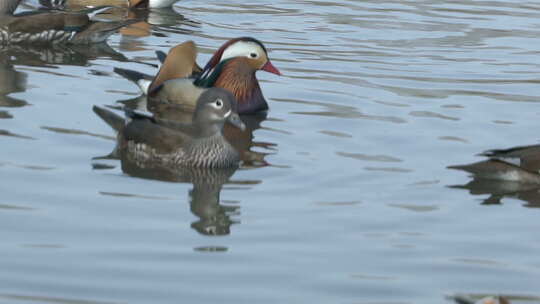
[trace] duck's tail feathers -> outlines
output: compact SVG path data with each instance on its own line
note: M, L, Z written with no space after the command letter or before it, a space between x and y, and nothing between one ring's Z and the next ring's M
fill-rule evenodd
M124 108L125 116L131 119L148 119L152 120L154 119L152 115L152 114L134 109L126 108Z
M119 131L124 127L125 123L125 119L119 115L109 110L94 105L93 107L93 111L110 126L114 129L114 130Z
M148 89L152 81L153 77L149 75L132 70L119 68L114 68L114 72L123 77L136 84L140 89L142 93L146 94L148 93Z

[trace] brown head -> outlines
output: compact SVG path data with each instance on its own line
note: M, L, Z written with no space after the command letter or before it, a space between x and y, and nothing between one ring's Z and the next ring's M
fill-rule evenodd
M195 81L195 85L203 87L219 87L224 88L232 92L235 96L238 102L238 112L241 114L252 114L258 112L267 110L268 106L263 96L257 79L255 74L258 70L262 70L281 75L278 69L274 67L268 57L267 50L261 42L253 38L245 37L230 40L221 47L213 56L207 64L201 74Z

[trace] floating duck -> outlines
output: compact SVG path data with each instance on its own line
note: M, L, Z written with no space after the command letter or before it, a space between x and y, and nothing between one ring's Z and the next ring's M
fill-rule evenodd
M172 6L172 5L179 0L40 0L41 4L47 7L62 8L85 7L108 6L122 7L135 8L167 8Z
M496 150L491 150L478 154L489 158L489 159L471 164L467 165L462 165L450 166L447 168L462 170L473 174L475 178L491 179L525 183L531 183L540 184L540 145L533 145L529 146L523 146L506 149Z
M476 301L474 299L464 296L460 295L458 296L454 296L453 298L456 303L461 304L510 304L510 302L506 297L500 296L487 296L480 299Z
M29 12L25 12L15 15L13 13L21 0L0 0L0 45L17 44L58 44L62 43L85 44L103 42L113 33L124 26L137 22L139 20L131 20L115 22L99 22L90 20L92 16L109 8L90 9L85 12L43 11Z
M202 93L198 99L191 124L185 124L174 121L159 119L126 109L126 114L130 120L127 124L123 118L108 110L94 106L94 112L119 132L118 139L118 148L120 154L139 164L150 163L177 168L182 167L223 168L237 166L240 159L239 154L223 136L223 128L226 121L243 130L245 126L236 112L234 96L226 90L218 88L211 88Z
M163 64L157 75L153 77L134 71L116 68L115 72L136 83L144 94L149 96L148 106L150 111L157 105L165 103L179 104L187 108L194 108L197 99L204 90L211 87L218 87L226 89L232 92L238 102L238 114L251 114L267 110L268 105L263 95L255 73L260 69L274 74L281 75L280 71L271 63L266 49L260 41L249 37L231 39L218 49L202 70L196 63L197 53L195 43L189 41L172 48L166 56L158 54L163 59Z

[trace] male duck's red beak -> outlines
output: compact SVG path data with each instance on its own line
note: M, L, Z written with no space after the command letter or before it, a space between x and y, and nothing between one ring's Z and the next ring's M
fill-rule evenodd
M269 59L261 69L262 70L278 75L281 75L280 71L272 64L270 60Z

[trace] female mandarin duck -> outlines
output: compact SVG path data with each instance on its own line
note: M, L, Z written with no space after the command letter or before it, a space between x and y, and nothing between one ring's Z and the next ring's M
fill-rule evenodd
M189 41L172 48L164 60L161 68L157 75L151 81L149 76L133 71L115 68L115 72L138 84L142 91L149 96L148 106L151 111L162 104L172 103L181 105L185 108L194 108L198 97L202 92L211 87L218 87L226 89L233 93L238 102L238 114L251 114L267 110L268 105L263 95L255 74L259 70L281 75L280 71L271 63L266 49L260 41L249 37L243 37L230 40L218 49L202 70L196 63L196 48L193 42Z
M93 6L91 7L102 6L113 6L117 7L140 8L167 8L172 6L172 5L179 0L40 0L41 4L47 7L62 8L84 7Z
M529 146L523 146L499 150L489 150L479 155L490 157L487 160L467 165L450 166L447 168L462 170L473 174L474 177L478 178L511 181L515 182L540 184L540 145L533 145Z
M94 111L105 121L119 132L117 149L122 157L141 164L159 165L174 168L190 167L205 168L224 168L237 166L240 159L239 152L223 137L223 129L225 121L243 130L245 126L234 109L236 102L233 95L226 90L218 88L212 88L204 92L198 99L191 124L187 124L155 118L127 110L126 113L130 119L127 124L123 118L107 110L94 106Z
M27 12L16 15L12 15L21 0L0 0L0 45L32 43L33 44L50 44L69 43L80 44L97 43L105 41L110 35L123 26L136 22L136 20L132 20L120 22L95 22L90 20L91 16L98 11L88 13L72 12L61 12L57 11L45 12Z

